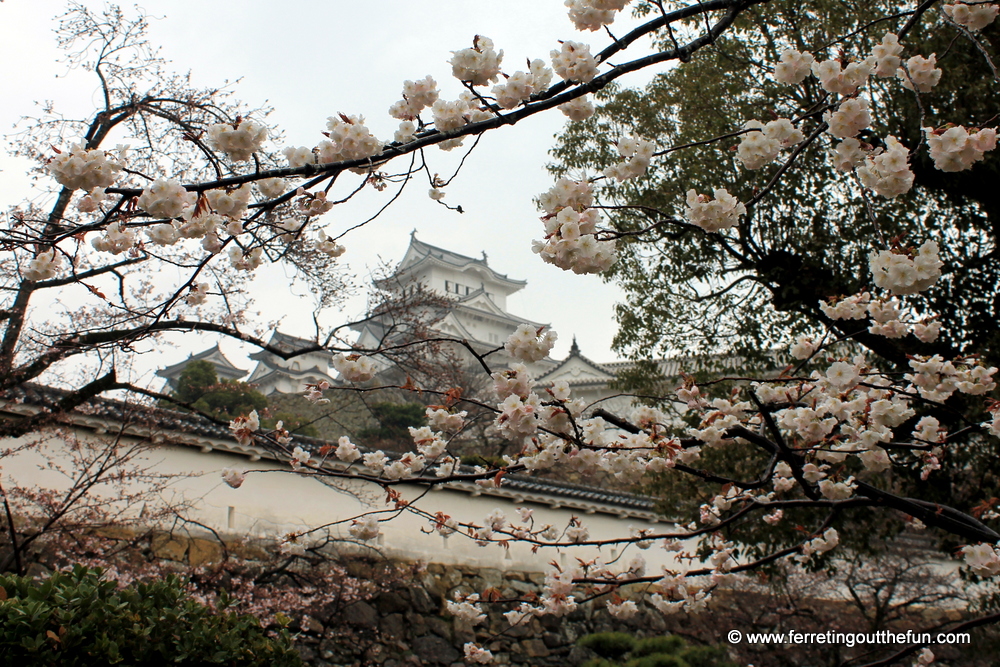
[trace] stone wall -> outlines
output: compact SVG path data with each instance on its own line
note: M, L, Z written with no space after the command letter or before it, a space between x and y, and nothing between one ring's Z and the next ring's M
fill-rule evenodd
M427 666L464 666L463 649L466 642L477 642L494 652L495 664L562 667L581 664L594 654L575 647L576 640L584 634L614 630L630 632L641 636L662 634L666 628L661 614L644 612L627 623L613 619L599 604L583 605L567 617L541 616L522 626L511 629L502 615L511 605L484 605L490 619L474 628L446 614L444 603L458 593L482 592L491 588L498 590L504 599L517 599L539 592L544 576L538 573L503 572L492 569L478 569L431 564L411 581L366 601L354 603L335 619L304 618L298 642L303 659L317 667L335 667L379 665L384 667ZM355 563L353 575L364 576L364 563Z

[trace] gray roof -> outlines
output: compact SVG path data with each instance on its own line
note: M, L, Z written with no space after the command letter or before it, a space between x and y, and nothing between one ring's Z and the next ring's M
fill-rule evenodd
M407 272L425 263L439 263L456 269L463 270L471 266L475 267L489 275L491 279L500 284L511 288L511 292L519 290L527 284L527 280L518 280L510 278L505 274L498 273L489 266L484 252L482 259L473 258L423 242L416 238L416 229L411 234L410 244L403 259L396 270L396 274Z
M190 355L186 360L166 367L157 371L156 376L172 379L180 376L186 366L191 362L205 360L210 361L216 368L217 374L230 378L237 378L246 375L247 371L237 367L229 361L221 351L217 342L214 346L196 354Z

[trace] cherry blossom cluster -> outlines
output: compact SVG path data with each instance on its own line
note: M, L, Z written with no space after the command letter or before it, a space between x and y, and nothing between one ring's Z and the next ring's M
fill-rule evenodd
M883 37L882 42L874 47L872 52L872 56L875 60L874 74L879 77L883 78L887 78L895 76L899 69L901 62L902 45L899 43L897 34L891 33L886 33Z
M320 230L314 243L315 249L333 258L339 257L345 253L346 249L343 245L337 244L334 240L327 237L325 231Z
M370 541L376 539L380 534L380 527L377 518L373 515L367 515L354 521L348 529L349 534L355 539L362 541Z
M30 261L28 267L23 272L24 279L32 281L41 281L53 279L63 266L63 257L54 247L39 253Z
M404 121L411 121L416 119L424 108L432 106L438 99L439 95L436 81L429 75L424 78L416 81L406 80L403 85L402 100L396 102L388 109L391 117Z
M911 333L923 342L932 342L937 339L941 327L940 322L933 320L911 323L905 322L900 302L895 298L880 298L872 299L871 293L863 292L840 300L827 303L820 302L820 309L830 319L864 319L870 315L872 321L869 332L891 338L899 338ZM810 338L797 344L791 348L792 355L799 359L805 359L812 355L817 346Z
M568 16L578 30L596 31L613 23L618 12L629 4L632 0L566 0L564 4L569 8Z
M891 199L906 193L911 189L914 179L914 175L909 166L909 150L893 136L886 137L884 149L879 148L864 159L863 163L857 166L857 173L863 185L874 190L881 196Z
M239 488L244 483L246 476L245 471L240 469L229 467L225 467L221 472L223 479L231 488Z
M80 197L77 204L77 209L83 213L92 213L98 211L100 206L107 197L106 188L94 188Z
M1000 574L1000 553L994 545L982 543L974 546L967 546L963 547L962 552L965 562L976 574L985 577L991 577Z
M824 112L823 119L829 126L828 132L834 136L841 138L855 137L862 130L870 126L872 120L869 111L869 103L865 98L853 97L843 101L835 112Z
M544 241L534 241L531 249L545 261L566 270L571 270L575 273L597 273L609 269L617 260L616 245L613 240L605 241L598 240L596 236L600 215L597 210L589 207L592 203L592 192L590 184L584 181L573 181L563 178L546 193L539 197L539 205L547 213L542 219L545 225L546 236Z
M260 426L258 413L254 410L247 417L238 417L231 421L229 425L229 429L240 445L247 446L253 442L254 435L253 434L259 430Z
M929 92L939 83L943 71L936 67L936 55L932 54L926 58L916 55L907 60L904 68L897 69L897 76L905 88L922 92Z
M971 395L984 395L997 387L992 377L998 370L994 367L985 367L975 358L958 358L953 361L944 360L938 355L928 357L915 355L908 362L914 373L904 375L904 379L913 384L908 389L915 392L925 399L938 402L946 400L957 391Z
M257 180L256 184L259 190L264 197L271 199L279 197L286 191L287 183L285 179L278 177Z
M190 286L187 296L185 294L185 301L188 305L195 306L204 304L207 300L209 287L208 283L202 282L197 282Z
M815 555L825 553L835 548L839 543L839 535L834 528L828 528L821 536L814 538L803 545L801 555L797 557L800 562L806 562Z
M464 656L467 663L474 664L489 664L493 662L494 656L490 650L484 649L471 642L467 642L463 647Z
M576 122L585 120L591 117L596 111L594 106L587 95L585 95L574 99L559 106L560 111L572 121Z
M716 232L733 227L737 224L740 216L746 215L746 209L745 205L724 189L715 189L714 194L715 200L706 195L697 193L692 189L687 192L687 209L685 215L687 220L692 224L710 232Z
M906 61L905 68L900 67L902 48L895 33L885 33L880 44L874 47L872 53L862 61L853 62L843 66L834 60L813 63L812 70L825 90L847 96L852 95L866 82L868 76L872 74L885 78L894 76L899 79L904 87L921 92L928 92L940 81L941 71L935 67L936 61L934 53L926 58L917 54Z
M543 327L537 328L527 324L522 324L510 335L504 345L506 352L516 359L529 362L536 362L548 356L557 339L557 334L551 329L545 331Z
M498 105L503 109L513 109L532 95L546 89L552 79L552 70L540 59L535 59L529 63L529 72L518 71L506 78L505 82L491 89Z
M331 363L340 375L346 380L350 382L365 382L371 380L374 375L378 370L375 362L371 357L354 354L342 354L333 356Z
M470 91L464 91L455 101L439 100L432 105L431 111L435 128L442 132L446 132L458 129L469 123L479 122L493 117L493 112L486 108L481 106L475 96ZM450 150L462 145L462 136L439 142L438 147L443 150Z
M208 191L204 194L212 209L218 214L234 220L241 218L246 211L252 191L251 184L246 184L235 189L222 188Z
M1000 10L1000 5L981 2L974 3L958 2L954 4L947 4L942 7L943 12L954 22L974 32L981 30L995 20Z
M453 75L461 81L468 82L476 86L482 86L497 81L500 71L500 66L503 56L503 50L495 51L493 41L487 37L476 35L472 47L453 52L453 56L450 62Z
M875 64L874 58L853 62L843 65L839 60L814 61L811 66L811 70L820 82L822 88L829 92L847 96L853 95L862 86L866 83Z
M138 206L152 217L169 219L181 217L185 210L194 205L197 199L197 194L188 191L179 181L161 178L154 181L152 185L144 189L137 201Z
M320 142L317 148L318 162L322 164L361 159L373 156L382 151L383 143L373 136L370 131L364 124L364 117L340 115L328 117L327 128L328 140Z
M117 255L132 249L136 241L136 232L125 227L121 221L114 221L105 228L103 235L97 237L92 240L92 246L99 251L112 253Z
M748 132L743 135L737 150L737 157L747 169L754 170L760 169L775 159L782 149L789 148L796 145L804 139L802 132L787 119L778 119L765 124L755 120L748 121L744 126L743 130L758 130Z
M947 172L963 171L970 168L974 163L983 159L984 153L996 149L997 135L995 128L984 128L972 133L963 126L952 126L938 129L926 127L923 129L936 169Z
M228 255L231 265L234 269L242 271L251 272L257 269L263 262L263 249L259 246L253 248L248 251L243 250L237 246L232 246L229 250Z
M89 191L99 188L106 188L111 186L124 166L127 147L119 147L116 156L99 149L88 150L84 144L74 144L67 152L57 151L57 155L51 158L45 166L59 184L71 190L80 189Z
M761 383L752 387L758 400L767 405L786 406L772 411L775 422L789 442L795 442L798 451L807 453L807 461L802 468L804 483L815 484L824 498L842 500L853 496L856 486L852 477L831 478L827 464L842 464L848 456L857 456L866 471L879 472L892 465L883 445L906 438L894 431L914 415L911 397L918 395L926 400L943 401L956 391L972 395L983 395L997 387L992 377L998 369L983 366L974 359L958 359L952 362L936 357L913 357L910 362L913 373L904 374L903 385L871 367L862 355L832 361L825 371L814 371L807 383ZM701 428L691 428L690 434L707 446L720 447L734 441L730 430L743 424L749 429L758 419L750 402L718 398L703 405ZM947 435L935 418L927 416L918 421L909 438L923 449L929 444L935 446L923 454L925 476L937 468ZM714 525L734 504L751 499L767 503L772 495L756 491L739 491L731 487L702 509L702 522ZM788 464L781 460L773 469L773 494L786 493L798 484ZM825 550L817 543L803 552L805 556ZM814 354L817 347L810 340L800 352ZM694 397L687 387L687 398Z
M234 161L240 162L249 160L254 152L259 151L269 135L266 126L251 120L238 118L234 123L221 123L210 126L207 133L207 142L210 147L225 153Z
M550 54L555 72L562 80L578 83L587 83L593 80L598 74L598 64L596 58L591 54L589 45L571 41L565 41L560 50L552 50Z
M869 265L875 284L879 287L889 290L898 295L914 294L929 289L940 277L942 264L938 254L938 244L933 241L926 241L914 252L910 250L884 251L874 251L869 254Z
M791 48L787 48L781 54L779 63L775 66L774 73L775 80L781 83L792 85L799 84L808 77L815 59L809 52L800 52Z
M646 172L655 151L655 144L650 141L632 137L625 137L617 142L616 147L619 154L625 161L606 168L603 173L605 177L615 179L619 182L643 176Z

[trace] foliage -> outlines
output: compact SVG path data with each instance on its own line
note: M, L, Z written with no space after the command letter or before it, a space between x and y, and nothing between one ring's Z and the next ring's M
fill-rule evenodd
M615 667L619 664L623 667L734 667L724 646L691 646L681 637L673 635L637 639L627 633L619 632L603 632L583 636L577 641L577 645L595 652L602 657L585 662L585 667Z
M635 644L635 639L632 635L622 632L603 632L583 636L578 640L577 644L582 647L593 651L603 658L617 659L631 651Z
M164 407L184 410L186 406L220 420L229 421L237 417L246 416L252 411L262 412L271 405L269 399L250 384L233 380L219 380L213 365L204 359L187 363L179 378L176 389L170 396L182 406L162 398L159 403ZM286 410L273 412L260 423L266 428L275 428L278 422L282 422L285 429L292 433L309 437L318 437L318 431L308 418Z
M809 80L794 87L775 82L771 70L786 44L821 58L837 56L840 32L869 27L856 36L858 53L871 49L885 31L899 30L907 15L871 26L869 22L900 10L899 2L887 1L843 4L825 0L805 4L792 1L771 2L749 8L737 21L737 29L696 53L689 62L656 75L644 90L610 86L597 95L603 101L595 117L567 126L552 153L557 161L549 168L558 175L603 169L620 159L609 141L633 134L670 149L667 157L654 163L645 179L620 183L605 178L596 188L616 230L629 233L652 227L621 248L624 254L609 276L626 290L626 301L616 309L620 328L614 344L633 358L648 359L676 353L726 353L744 356L757 368L775 363L765 355L802 333L819 331L828 320L816 306L822 299L856 292L870 285L867 257L874 245L902 234L909 245L928 239L948 239L947 272L941 290L916 298L918 312L937 313L955 325L931 351L946 355L978 353L997 360L997 304L990 299L1000 280L1000 267L994 251L1000 205L995 188L983 187L1000 176L1000 160L994 153L968 171L947 174L934 168L925 153L914 153L915 187L907 196L879 203L876 220L864 206L853 178L834 169L825 153L835 143L829 136L806 146L798 161L810 168L793 167L771 187L772 170L745 170L726 148L740 140L729 136L750 119L803 116L803 128L830 95ZM991 120L996 110L988 103L994 83L977 69L982 57L974 43L958 38L951 27L917 24L911 36L925 53L936 52L948 73L936 88L918 101L911 92L884 80L871 81L873 127L867 141L892 134L912 148L922 142L921 126L940 126L963 118L973 125ZM683 224L685 195L690 188L702 194L722 186L745 201L767 186L771 194L751 203L733 245ZM888 346L861 336L857 340L897 364L906 357L900 352L927 351L902 340ZM993 27L983 35L995 49L1000 32ZM672 37L663 33L657 37L665 49ZM722 142L703 142L708 137L724 137Z
M358 434L361 439L373 442L388 441L400 442L409 440L408 428L413 427L420 427L426 424L425 406L417 403L404 403L378 402L370 406L371 416L379 426L363 429Z
M267 397L246 383L233 380L219 380L214 367L209 361L199 360L187 364L179 377L176 390L170 396L181 404L180 409L190 408L207 414L217 419L228 421L240 416L245 416L252 411L262 411L268 406ZM174 409L178 407L169 401L161 400L160 404Z
M287 632L283 630L273 637L268 636L254 617L227 612L226 597L219 598L217 611L191 598L180 579L176 577L121 588L113 581L102 578L100 571L77 566L72 571L58 572L41 583L26 577L0 576L0 589L7 599L0 601L0 652L14 664L81 666L119 664L165 665L301 665Z

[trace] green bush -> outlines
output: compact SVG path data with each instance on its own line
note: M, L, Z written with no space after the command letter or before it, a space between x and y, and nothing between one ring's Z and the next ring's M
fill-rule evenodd
M615 660L632 650L636 640L630 635L622 632L606 632L587 635L578 640L578 645L591 650L606 659Z
M285 630L272 639L253 616L225 612L226 599L219 600L223 611L214 611L190 597L177 577L172 576L150 583L140 583L120 590L115 582L102 579L101 572L76 565L71 572L57 572L44 582L16 576L0 576L0 653L10 665L81 667L113 665L137 665L157 667L161 665L291 666L302 664Z
M646 638L637 640L628 634L619 632L608 632L586 635L578 640L577 645L597 653L602 658L595 658L585 663L584 667L617 667L621 665L628 667L736 667L728 658L727 648L720 646L690 646L680 637L672 635Z
M631 660L627 663L627 667L690 667L686 661L680 657L675 655L659 654L652 654Z
M735 663L729 661L727 649L723 646L715 645L709 646L696 646L685 649L681 654L686 663L691 667L736 667Z
M686 648L687 644L682 638L675 635L667 635L669 636L651 637L642 639L637 641L634 647L631 651L633 657L647 656L654 654L659 654L674 655L678 654Z

